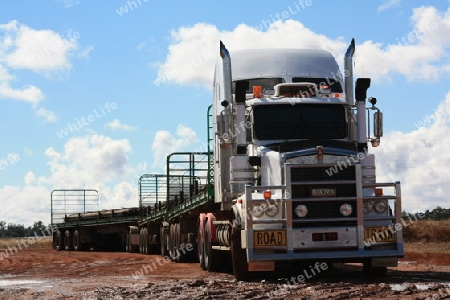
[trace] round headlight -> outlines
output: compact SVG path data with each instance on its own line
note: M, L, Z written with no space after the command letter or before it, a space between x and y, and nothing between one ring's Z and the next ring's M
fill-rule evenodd
M386 201L383 201L382 200L375 202L375 203L373 207L375 211L375 212L380 214L386 212L387 206L388 206Z
M363 212L364 214L368 214L372 212L373 210L372 203L369 201L365 201L367 202L364 202L363 208Z
M349 204L345 203L340 206L340 213L344 216L346 217L351 215L352 211L352 206Z
M266 210L265 213L268 217L273 217L277 215L279 210L277 205L269 205Z
M263 205L254 205L253 207L252 214L253 216L258 218L262 216L265 210L266 209L261 206Z
M299 217L305 217L307 215L308 211L307 207L305 206L307 205L305 205L299 204L301 205L297 205L295 209L295 214Z

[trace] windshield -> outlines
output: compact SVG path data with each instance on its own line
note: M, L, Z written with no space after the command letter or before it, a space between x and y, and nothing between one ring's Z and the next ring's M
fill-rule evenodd
M320 86L324 85L330 87L332 93L342 93L343 91L342 87L339 81L334 80L336 79L324 78L319 78L299 77L294 77L293 79L292 77L292 82L296 83L301 82L309 82L314 83L316 84L318 89L320 89Z
M347 137L347 125L344 106L339 104L299 104L295 105L287 104L282 104L278 105L258 105L253 108L254 126L254 138L260 140L275 140L298 139L342 139Z

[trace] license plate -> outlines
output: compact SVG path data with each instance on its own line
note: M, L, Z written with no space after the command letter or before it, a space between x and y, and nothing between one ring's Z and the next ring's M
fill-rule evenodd
M331 197L335 196L336 192L336 189L334 188L312 188L311 191L311 196L314 197Z
M286 244L286 235L285 231L271 230L273 231L255 231L254 234L254 246L285 246Z
M385 227L365 227L364 232L364 240L369 240L373 242L395 242L396 240L396 235L389 230L389 228Z

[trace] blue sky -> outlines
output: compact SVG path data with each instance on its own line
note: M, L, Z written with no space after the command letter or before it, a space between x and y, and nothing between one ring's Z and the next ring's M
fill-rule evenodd
M56 0L36 1L7 1L0 12L0 103L2 110L0 160L0 197L3 207L0 211L0 220L29 225L36 220L50 221L50 191L56 188L97 188L101 193L101 208L138 206L137 180L142 173L164 173L164 159L169 152L198 150L206 139L205 111L210 102L214 60L218 55L219 40L223 40L229 49L280 47L325 49L333 53L341 66L344 52L352 37L356 39L355 69L358 76L373 78L369 95L377 97L385 118L385 134L377 153L378 181L399 180L403 183L403 208L411 212L433 208L438 205L448 207L450 153L447 149L450 111L449 77L450 17L449 1L410 1L402 0L364 1L274 1L262 3L258 1L202 1L158 2L150 0L116 1Z

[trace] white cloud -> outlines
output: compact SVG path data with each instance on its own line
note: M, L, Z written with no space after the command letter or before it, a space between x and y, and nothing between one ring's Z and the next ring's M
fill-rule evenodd
M386 10L394 6L398 6L400 4L401 0L387 0L376 9L381 12L382 11Z
M0 199L2 199L2 220L15 223L30 225L35 221L42 220L46 224L50 222L50 194L53 189L63 189L78 188L97 189L100 194L100 208L107 209L122 207L134 207L138 206L136 179L139 173L144 172L145 164L140 164L135 167L129 166L128 155L131 150L128 140L115 140L105 136L94 135L90 136L73 138L67 141L62 152L52 148L48 148L45 153L49 170L49 174L45 176L39 176L31 171L26 172L23 178L24 186L3 186L0 190Z
M30 103L35 104L39 102L44 99L44 95L40 89L33 85L25 85L20 88L13 88L10 83L15 79L14 76L10 75L7 69L0 63L0 99L4 98L7 99L13 99Z
M100 179L105 182L115 180L119 180L124 176L128 175L130 171L128 164L128 154L131 150L128 140L115 140L105 136L96 135L72 138L64 145L64 152L59 153L53 148L48 148L45 153L49 160L49 164L52 175L48 178L46 183L61 183L61 186L70 187L79 187L85 185L90 186L97 183Z
M54 112L42 108L36 110L36 115L41 118L45 121L50 123L54 123L58 121L58 117L57 116Z
M170 132L164 130L156 132L153 144L152 145L152 149L154 153L154 162L152 167L163 167L165 163L167 155L174 152L184 149L198 141L196 134L192 129L183 125L178 125L176 135L177 137L172 136Z
M105 127L109 129L114 130L131 131L136 130L136 128L131 126L130 125L121 123L118 119L115 119L111 122L106 124Z
M70 59L78 50L79 46L75 35L70 35L66 38L55 32L47 29L37 30L31 28L14 20L4 24L0 24L0 98L5 98L28 102L34 105L38 103L44 99L44 93L37 87L30 84L22 84L18 87L14 84L17 79L12 74L12 70L19 69L29 70L50 77L55 74L59 76L64 75L68 76L70 70L72 66ZM86 56L93 49L89 48L79 55ZM49 117L44 111L40 111L39 115L43 114Z
M4 45L5 50L3 54L6 58L2 59L9 67L16 69L28 69L44 75L49 76L54 72L69 72L71 65L69 58L78 47L77 39L73 38L66 39L55 32L50 30L36 30L15 21L10 21L9 23L0 25L0 29L5 35L2 42Z
M172 41L165 61L152 63L152 67L157 69L158 77L153 83L158 86L165 83L199 85L210 88L214 69L214 63L219 55L218 50L219 40L223 40L229 51L252 48L318 48L330 51L336 58L341 66L343 62L343 55L349 43L341 37L332 39L317 33L295 20L273 22L265 32L244 24L239 25L231 31L222 31L212 24L199 23L189 27L182 27L171 32ZM450 41L450 8L444 12L439 11L433 7L422 7L414 9L411 19L411 31L386 45L372 40L358 41L355 56L356 74L363 72L364 77L372 77L373 81L389 80L389 75L396 73L401 74L411 80L434 80L445 74L449 74L450 68L446 55ZM292 39L293 35L302 38Z
M377 164L378 182L400 180L402 184L402 193L403 209L412 212L432 209L438 206L449 207L448 196L450 189L448 182L450 175L450 169L448 165L450 161L450 153L447 148L450 143L450 137L448 133L450 129L450 91L432 116L424 116L424 120L417 120L418 129L408 133L392 132L383 137L379 148L374 148L374 152L377 158Z
M210 86L214 70L214 65L219 53L219 40L223 41L231 51L249 48L268 48L272 47L293 48L300 47L325 49L337 55L343 52L347 45L339 38L335 40L330 39L323 35L315 33L297 21L289 20L283 22L279 21L272 23L270 28L265 33L244 24L238 25L232 32L219 30L215 25L200 23L190 27L183 27L171 32L173 43L169 47L169 52L164 63L154 63L154 67L158 68L158 77L154 84L169 82L184 84ZM301 36L301 39L292 39L292 36Z

